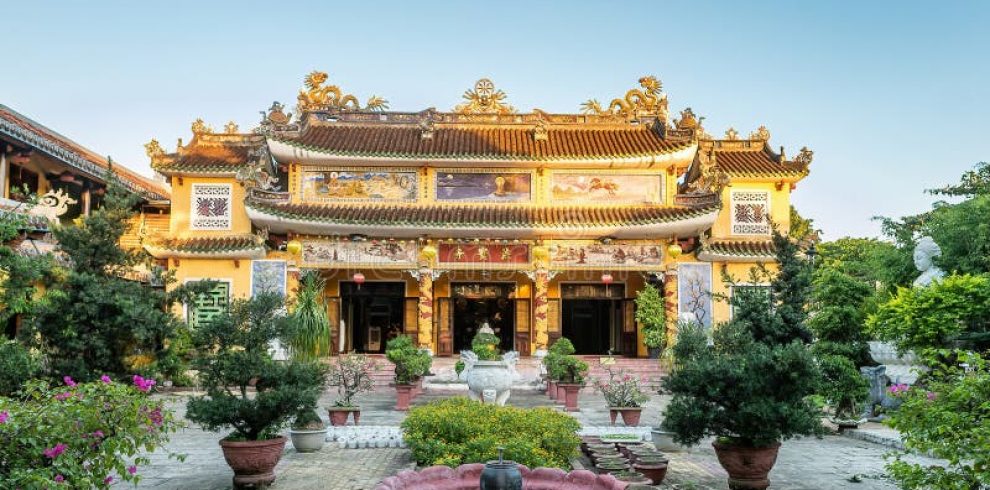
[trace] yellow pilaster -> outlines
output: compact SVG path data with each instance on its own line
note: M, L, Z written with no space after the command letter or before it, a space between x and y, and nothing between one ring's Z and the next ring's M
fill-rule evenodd
M420 348L427 348L433 350L433 340L432 336L433 324L433 281L432 270L428 267L421 267L419 271L418 283L419 287L418 317L417 328L418 326L417 342Z
M535 271L533 276L534 288L533 294L534 316L534 341L536 350L543 350L547 348L549 343L548 330L549 323L548 319L549 301L548 303L549 283L548 265L549 259L549 250L541 244L533 247L532 254Z
M668 346L673 345L676 341L677 334L678 308L679 301L678 294L678 274L675 262L668 266L663 284L663 293L665 300L665 307L667 322L667 342Z

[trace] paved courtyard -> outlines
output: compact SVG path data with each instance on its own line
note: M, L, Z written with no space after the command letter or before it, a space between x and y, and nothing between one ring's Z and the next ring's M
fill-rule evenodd
M829 436L822 439L812 438L786 442L782 447L776 466L771 474L772 488L795 490L843 489L895 489L895 485L883 477L883 455L891 449L874 443L842 436ZM415 467L407 449L342 449L329 442L321 452L310 454L297 453L287 443L286 452L277 470L278 478L273 490L339 489L357 490L373 488L378 481L401 470ZM232 474L223 459L218 443L223 434L203 431L193 425L173 436L169 449L188 455L185 463L171 460L162 452L152 454L152 465L142 468L143 479L138 488L205 490L230 489ZM704 443L687 451L669 453L671 464L667 479L659 489L726 489L725 476L710 445ZM398 425L405 415L392 409L395 394L390 390L383 390L361 397L360 402L363 408L362 425ZM606 425L609 421L604 401L598 394L582 393L581 412L574 414L584 425ZM520 406L552 406L550 400L536 391L519 392L515 390L509 404ZM654 398L644 411L642 425L656 425L659 421L659 413L664 400ZM416 400L416 404L464 392L432 389ZM179 417L183 415L186 395L169 396L169 402ZM326 394L320 406L331 405L334 395Z

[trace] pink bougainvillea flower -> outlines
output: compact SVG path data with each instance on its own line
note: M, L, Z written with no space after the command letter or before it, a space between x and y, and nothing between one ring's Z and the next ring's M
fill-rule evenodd
M104 433L100 430L98 430L92 433L92 437L101 439L105 437Z
M113 476L109 476L104 479L104 484L108 485L112 483L114 481L114 477Z
M127 469L128 473L132 475L136 474L137 472L137 467L135 466L129 466Z
M0 411L0 424L3 424L7 422L9 418L9 413L6 411Z
M906 384L894 384L888 388L889 393L896 395L902 393L904 393L908 391L910 387Z
M59 443L54 446L45 450L43 454L50 459L54 459L60 455L64 453L68 446L62 443Z
M112 381L110 377L106 375L102 375L100 379L103 383L108 384L112 383Z
M55 395L55 399L59 401L63 401L67 399L72 397L74 395L70 392L64 392Z
M139 375L133 375L133 383L140 391L147 392L156 384L156 381L152 379L146 379Z
M77 383L69 376L65 376L63 377L63 381L68 387L73 387L77 386Z
M59 474L57 474L54 478L53 480L57 483L62 483L65 481L65 477L63 475Z
M927 393L926 391L926 396L929 401L933 401L937 398L937 394L934 392L928 391Z

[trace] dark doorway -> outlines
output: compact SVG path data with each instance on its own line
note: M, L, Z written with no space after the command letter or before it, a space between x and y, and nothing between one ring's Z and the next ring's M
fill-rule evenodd
M481 327L487 322L489 326L500 339L500 350L505 351L514 350L515 310L515 301L510 297L514 296L515 283L468 283L460 284L454 283L452 287L453 305L453 337L454 351L470 350L472 339Z
M403 333L404 327L404 312L405 282L370 282L359 285L353 282L341 282L340 289L342 317L346 326L345 351L364 353L384 353L387 340Z
M624 294L624 286L620 284L606 286L601 284L561 284L561 291L561 334L572 342L578 355L602 355L610 353L621 354L623 345L622 333L623 317L622 298Z

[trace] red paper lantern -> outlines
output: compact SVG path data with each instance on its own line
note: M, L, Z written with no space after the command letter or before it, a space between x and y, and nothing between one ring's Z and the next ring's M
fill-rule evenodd
M360 287L365 281L365 277L363 273L358 272L354 274L353 274L352 278L355 283Z
M601 279L602 282L607 285L611 284L613 281L613 276L608 273L604 273L606 274L602 274Z

